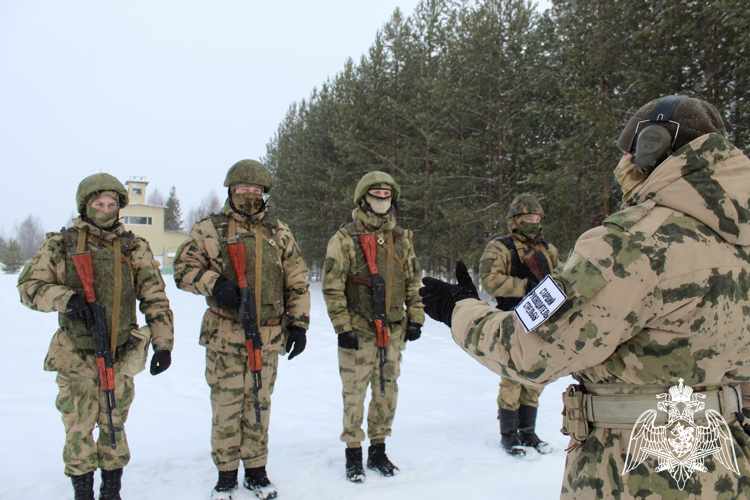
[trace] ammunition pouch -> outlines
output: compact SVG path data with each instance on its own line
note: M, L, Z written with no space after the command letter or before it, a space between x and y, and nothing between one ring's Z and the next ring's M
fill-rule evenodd
M570 436L572 441L568 451L582 445L592 428L631 429L645 411L656 409L658 401L655 395L668 393L672 386L656 385L605 384L571 384L563 394L563 426L561 430L562 435ZM697 424L706 422L705 414L706 410L713 410L721 414L729 424L737 419L735 415L743 408L741 387L737 385L721 384L694 388L694 393L702 394L701 402L704 403L704 410L694 412L694 420ZM658 411L654 424L665 425L669 420L668 412Z
M120 372L124 375L134 377L145 369L151 337L150 327L146 325L136 330L132 330L127 342L124 346L124 354L122 358L122 365Z

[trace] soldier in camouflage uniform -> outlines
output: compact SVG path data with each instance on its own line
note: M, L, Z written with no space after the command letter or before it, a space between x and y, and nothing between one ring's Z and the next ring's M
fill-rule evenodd
M124 427L134 395L134 378L122 372L127 350L137 348L130 332L137 329L136 299L151 331L151 343L154 349L150 373L155 375L169 368L173 343L173 318L159 269L146 240L125 230L118 221L119 209L128 204L128 193L120 181L105 172L86 177L78 187L76 199L80 217L74 219L74 225L57 233L48 233L36 255L22 270L17 283L21 302L30 309L46 312L58 311L60 327L54 335L44 363L44 370L58 372L56 379L59 389L56 405L62 416L66 434L63 456L66 475L71 476L76 500L93 500L94 471L100 467L102 479L100 500L119 500L122 471L131 458ZM111 449L103 394L99 385L99 374L95 360L92 335L87 331L87 322L92 316L70 255L89 250L93 255L95 296L105 307L110 336L118 348L113 351L116 407L112 416L116 434L116 449ZM99 438L94 441L92 434L95 425L100 427Z
M507 215L509 235L496 238L489 242L480 260L480 278L484 291L496 298L497 308L506 311L512 310L531 289L538 284L538 280L527 266L524 259L533 256L538 264L540 275L545 276L561 263L556 248L543 239L542 222L545 216L543 209L537 198L529 194L521 194L512 201ZM519 457L525 455L525 446L532 447L541 453L548 453L552 450L547 443L539 439L535 432L535 425L541 387L519 382L507 377L501 377L498 399L498 418L500 422L501 444L508 454Z
M328 242L323 291L331 321L338 336L339 368L343 386L344 411L342 439L346 444L346 476L351 482L363 482L364 474L361 444L365 437L361 427L364 417L364 404L368 384L372 385L372 396L368 413L368 435L370 439L367 466L385 476L392 476L398 470L385 455L385 438L391 435L391 427L395 414L398 391L397 380L400 373L401 352L405 347L405 341L414 341L420 337L424 316L419 290L420 269L414 252L412 233L397 225L391 209L400 196L400 186L386 173L375 171L364 175L355 189L353 222L344 226ZM383 395L380 390L380 374L373 302L370 270L357 234L375 233L378 239L376 264L379 273L386 281L386 307L389 330L387 361L384 367L385 390Z
M211 389L212 419L212 457L219 472L219 479L212 493L214 499L230 499L237 486L238 467L241 459L245 468L244 485L260 498L274 498L278 494L266 474L271 397L277 375L278 357L290 351L289 360L304 351L309 322L310 302L306 266L292 233L286 225L266 214L266 197L272 186L272 179L266 166L254 160L241 160L229 169L224 184L228 189L227 201L219 213L209 215L195 224L188 238L177 250L174 265L174 279L180 289L205 296L208 306L201 325L200 344L206 347L206 379ZM243 324L238 320L239 292L237 275L228 254L227 243L244 242L247 262L246 274L249 287L253 289L260 304L257 314L262 345L262 382L258 397L261 407L261 424L256 423L252 380L250 376Z
M566 263L551 275L568 297L560 309L528 335L513 312L498 312L478 299L464 275L456 287L429 279L421 291L427 312L452 325L454 340L472 356L494 372L523 381L545 384L572 373L579 383L566 390L566 430L572 436L561 495L565 499L645 499L750 498L750 441L737 420L750 414L741 401L750 394L750 235L750 159L726 140L722 117L710 103L695 98L655 100L642 107L628 123L617 144L625 152L614 173L623 189L623 209L580 237ZM736 473L711 454L702 459L682 485L666 470L656 469L660 462L654 455L635 457L637 467L624 474L633 427L643 410L639 400L656 409L656 394L663 394L681 382L705 396L705 408L719 412L730 426L725 438L736 457ZM695 414L696 425L707 417L703 410ZM664 134L650 134L652 125L664 128ZM662 143L652 150L660 154L649 159L649 148ZM662 461L667 470L675 465Z

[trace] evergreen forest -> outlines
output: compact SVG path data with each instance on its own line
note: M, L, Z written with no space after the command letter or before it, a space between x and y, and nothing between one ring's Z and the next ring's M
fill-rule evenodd
M621 193L612 173L622 155L615 143L632 113L652 99L677 92L708 100L722 112L730 141L745 151L750 141L750 1L735 0L553 0L553 7L541 13L525 0L422 0L410 17L397 10L377 34L366 56L346 62L340 72L312 91L309 97L292 104L269 144L263 161L271 168L275 180L270 203L272 214L290 225L315 279L319 274L328 240L341 225L351 221L354 188L363 174L376 169L390 173L403 188L396 215L401 225L414 232L417 256L428 275L449 276L456 260L465 260L476 276L479 258L489 238L507 233L506 213L513 198L524 191L537 195L545 209L544 236L566 255L579 235L619 210Z

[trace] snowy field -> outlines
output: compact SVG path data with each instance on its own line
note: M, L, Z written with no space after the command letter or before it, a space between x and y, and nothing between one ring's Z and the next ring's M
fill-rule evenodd
M352 484L344 478L344 444L339 441L342 415L341 382L338 374L336 339L328 319L319 282L312 285L312 318L306 351L293 361L280 360L271 418L268 472L279 491L279 499L441 500L446 499L558 499L568 439L561 435L561 394L571 379L558 380L542 393L537 430L541 438L551 443L555 451L544 457L533 451L523 459L513 459L500 450L496 400L499 377L475 362L454 343L446 326L428 319L420 340L409 343L403 357L399 402L392 435L387 442L387 454L402 471L394 478L384 478L369 470L364 484ZM133 459L124 472L122 496L125 500L208 500L217 475L210 457L210 428L211 412L208 387L204 378L204 348L198 345L198 331L205 304L202 298L177 290L170 275L165 279L177 326L172 368L155 378L146 371L136 377L136 395L126 427ZM54 373L42 371L43 360L57 323L56 314L37 313L21 306L15 286L18 275L0 275L0 313L3 323L0 375L0 499L73 499L71 481L63 475L63 424L54 403L57 392ZM256 498L251 492L240 487L235 498L241 500Z

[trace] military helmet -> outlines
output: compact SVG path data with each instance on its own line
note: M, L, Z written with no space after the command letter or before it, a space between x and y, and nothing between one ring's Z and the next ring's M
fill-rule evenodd
M80 214L84 213L87 200L94 193L102 191L115 191L119 196L118 204L120 209L128 205L129 199L127 190L123 184L115 177L106 173L98 173L89 176L82 180L77 188L76 199L77 207Z
M250 184L262 186L264 193L270 192L272 185L272 178L267 166L255 160L241 160L234 164L227 173L223 186L228 188L236 184Z
M508 219L512 218L518 215L529 214L537 214L544 218L545 214L541 205L541 204L536 197L528 193L524 193L516 197L511 204L507 216Z
M390 175L381 171L373 171L364 175L360 180L355 188L354 201L355 205L359 206L366 193L371 189L380 187L384 189L391 189L393 202L398 201L400 194L400 187Z

